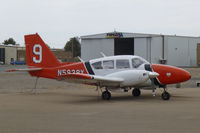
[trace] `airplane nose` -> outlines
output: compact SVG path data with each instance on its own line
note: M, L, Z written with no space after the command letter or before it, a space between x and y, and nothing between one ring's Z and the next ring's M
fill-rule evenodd
M170 84L174 84L184 82L190 79L191 77L190 73L185 70L181 68L176 67L167 65L155 64L152 65L153 70L159 74L159 76L157 77L161 84L162 83L164 85Z
M183 69L182 68L183 73L182 71L182 77L181 75L183 82L188 80L192 78L191 77L190 73Z

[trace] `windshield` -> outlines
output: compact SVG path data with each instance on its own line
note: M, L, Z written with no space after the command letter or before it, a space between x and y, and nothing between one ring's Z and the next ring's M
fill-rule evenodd
M132 64L133 68L137 68L142 64L145 62L138 58L133 58L132 60Z

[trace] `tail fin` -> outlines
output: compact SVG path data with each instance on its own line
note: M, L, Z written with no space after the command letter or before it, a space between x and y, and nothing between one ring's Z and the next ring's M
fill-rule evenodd
M60 65L61 64L57 59L54 54L53 54L49 48L37 33L35 34L29 35L25 35L25 39L26 51L27 64L28 66L45 67L55 67Z

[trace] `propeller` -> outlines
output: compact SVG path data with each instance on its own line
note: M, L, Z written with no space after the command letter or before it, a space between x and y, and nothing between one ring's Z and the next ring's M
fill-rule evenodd
M156 77L160 75L156 72L149 72L149 78L152 79L156 78Z
M154 97L156 93L155 92L155 88L154 79L150 79L151 81L152 89L152 93Z
M155 96L155 87L154 80L158 75L159 77L159 74L155 72L149 72L149 77L151 81L152 91L153 96Z

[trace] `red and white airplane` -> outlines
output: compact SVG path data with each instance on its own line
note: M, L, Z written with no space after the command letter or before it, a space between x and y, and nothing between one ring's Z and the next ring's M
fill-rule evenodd
M138 56L125 55L104 57L87 61L87 62L63 63L58 60L37 33L30 35L25 35L26 52L28 69L18 69L8 70L8 72L17 71L27 71L33 76L54 79L61 81L75 82L80 83L97 86L97 88L105 88L105 91L102 92L102 99L107 100L111 99L111 95L110 91L119 89L126 92L134 88L132 92L133 96L140 96L140 89L151 89L155 96L155 87L162 87L164 90L162 94L162 99L167 101L170 97L170 94L166 90L166 85L180 83L189 80L191 77L189 73L183 69L167 65L155 64L151 64L144 59Z

